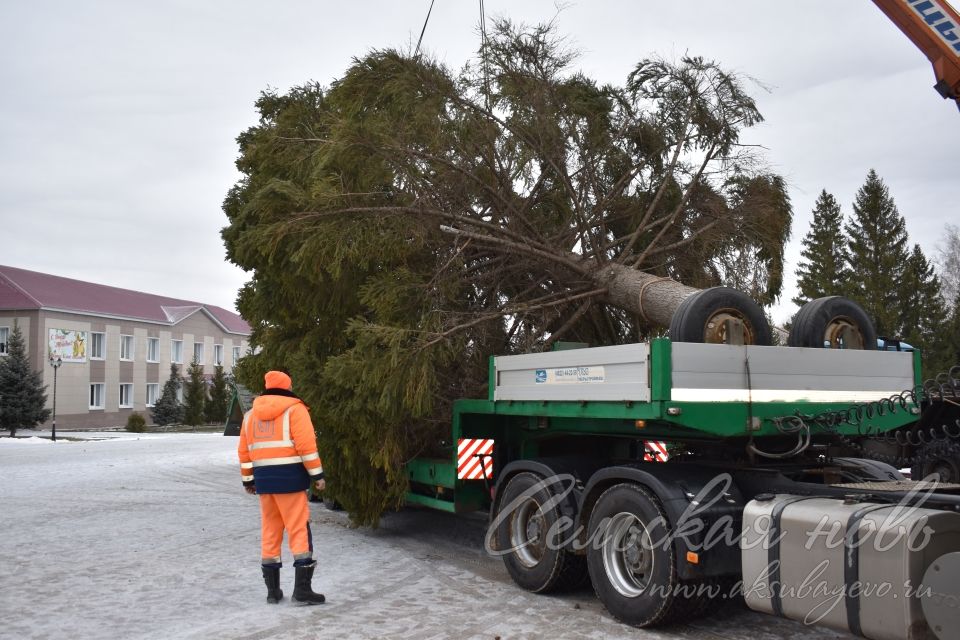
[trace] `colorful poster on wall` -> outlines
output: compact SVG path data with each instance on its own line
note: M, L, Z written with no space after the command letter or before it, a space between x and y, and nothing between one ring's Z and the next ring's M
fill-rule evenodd
M63 362L83 363L87 361L86 345L87 339L86 332L62 329L49 329L48 358L60 357Z

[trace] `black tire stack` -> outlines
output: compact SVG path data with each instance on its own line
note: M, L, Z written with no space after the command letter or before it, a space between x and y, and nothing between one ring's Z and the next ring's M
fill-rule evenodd
M794 318L787 345L793 347L825 348L825 335L829 326L839 321L847 323L856 328L862 337L864 350L876 350L877 334L869 317L861 307L849 299L839 296L829 296L816 299L804 304Z
M702 290L687 297L678 307L672 317L669 329L669 336L672 342L689 342L702 343L707 341L707 323L717 314L727 310L734 312L742 318L752 339L749 343L768 347L772 342L771 329L762 308L746 294L728 287L714 287Z

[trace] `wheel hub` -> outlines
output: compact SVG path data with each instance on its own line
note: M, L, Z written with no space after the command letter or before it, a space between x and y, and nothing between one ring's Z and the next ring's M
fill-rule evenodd
M528 498L513 511L509 521L511 546L514 554L521 564L529 568L535 567L542 559L545 551L544 534L546 527L545 517L541 509L541 505L533 497Z
M528 541L535 543L539 541L542 529L542 519L539 515L533 517L528 521L526 529L526 536Z
M704 337L704 343L740 345L754 344L755 340L752 328L745 315L735 309L719 309L708 318L705 326Z
M832 319L827 325L824 332L824 343L835 349L856 349L861 350L865 348L865 344L864 337L859 327L849 318L843 316L839 316Z
M654 552L648 530L636 515L625 511L612 517L602 543L602 554L604 569L610 584L622 595L632 598L642 595L647 589L653 579L652 574L655 564Z
M930 467L927 475L934 474L938 476L940 482L957 482L960 478L956 465L947 460L941 459L934 462Z

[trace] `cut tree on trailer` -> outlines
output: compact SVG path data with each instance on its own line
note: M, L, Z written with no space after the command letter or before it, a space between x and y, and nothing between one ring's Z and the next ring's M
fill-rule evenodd
M758 303L772 302L782 289L783 249L793 216L783 179L766 168L756 147L739 142L742 131L762 119L739 77L704 59L691 57L674 64L658 60L641 61L623 86L602 86L569 69L573 59L550 25L527 29L498 21L481 49L481 63L455 74L433 62L392 51L376 51L359 60L327 91L313 85L260 98L261 123L240 136L242 178L223 204L231 224L222 231L230 259L254 274L237 303L262 351L241 361L239 380L255 391L262 370L288 366L316 417L334 494L359 524L375 524L382 512L401 503L407 487L402 465L444 440L455 399L485 395L488 355L548 350L560 339L609 346L646 338L670 323L679 304L701 289L732 285L707 295L742 300L729 311L756 310L751 327L766 330Z
M481 50L481 63L454 78L439 65L386 50L360 59L328 93L314 86L260 99L262 123L240 137L244 178L224 203L232 224L223 232L231 259L255 272L238 305L266 350L245 360L251 374L282 363L293 370L317 416L334 491L358 522L370 522L401 500L455 512L490 509L489 543L520 587L541 593L590 582L609 612L630 625L651 626L702 614L730 596L730 585L744 578L749 607L878 639L950 638L958 623L955 607L960 556L960 485L906 479L890 463L954 446L960 427L950 409L960 397L960 371L923 383L917 353L876 351L876 334L862 310L841 296L815 299L800 310L785 347L771 346L771 331L760 305L778 296L791 210L782 179L766 171L738 136L761 117L737 77L702 59L642 62L622 87L601 87L565 70L570 61L548 26L526 31L501 21ZM648 461L648 442L666 442L675 452L666 463ZM796 596L819 568L827 595ZM563 350L561 338L608 346ZM863 541L886 540L882 555Z

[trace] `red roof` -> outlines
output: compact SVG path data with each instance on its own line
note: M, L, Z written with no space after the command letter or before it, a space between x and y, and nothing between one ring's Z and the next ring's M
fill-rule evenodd
M201 310L228 333L247 335L251 333L249 325L238 315L221 307L134 291L0 265L0 310L46 309L114 317L172 325Z

